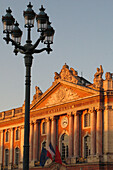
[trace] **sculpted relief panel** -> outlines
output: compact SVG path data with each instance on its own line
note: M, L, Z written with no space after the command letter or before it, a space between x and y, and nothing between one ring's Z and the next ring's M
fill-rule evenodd
M53 94L52 95L48 101L46 105L51 105L59 103L64 102L75 99L79 98L78 94L76 93L71 89L66 88L62 87L60 87L57 92L56 92Z

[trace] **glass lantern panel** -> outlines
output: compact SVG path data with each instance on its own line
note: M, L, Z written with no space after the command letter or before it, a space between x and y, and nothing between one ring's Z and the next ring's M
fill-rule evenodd
M47 28L47 23L41 23L38 19L38 30L41 31L45 31Z
M25 18L25 25L29 26L27 25L32 26L30 25L34 26L34 19L30 20L29 20Z
M53 42L53 35L51 36L46 36L44 42L46 44L52 44Z
M12 37L13 40L18 44L20 44L21 40L21 37Z
M5 22L3 26L5 27L3 28L5 32L9 32L10 33L13 29L13 25L7 25Z

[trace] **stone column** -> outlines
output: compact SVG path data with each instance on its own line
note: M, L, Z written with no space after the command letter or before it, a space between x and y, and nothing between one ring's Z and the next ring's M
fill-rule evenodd
M31 162L33 159L33 122L31 122L30 127L30 143L29 141L30 145L30 149L29 154L30 158L29 159Z
M0 131L0 136L1 134L0 140L1 138L0 143L0 166L3 162L2 163L3 159L3 131L4 130Z
M50 119L48 118L46 118L47 124L47 149L49 147L51 134L50 121Z
M38 148L38 124L37 119L34 123L34 135L33 148L33 160L36 161L37 161L37 157L38 153L37 154Z
M97 111L91 110L91 155L95 155L96 153L96 114L95 116L96 112Z
M74 157L79 157L79 145L80 147L79 142L79 113L78 115L76 111L74 114Z
M21 154L20 159L21 164L23 161L23 154L24 140L24 127L23 125L20 129L21 131L20 144L20 156Z
M56 121L55 117L51 117L51 142L54 149L56 148Z
M97 143L96 148L96 152L98 156L102 155L102 111L103 110L99 109L97 111L97 128L96 141L96 145Z
M13 164L13 145L14 133L14 129L12 127L10 130L10 157L9 161L10 165Z
M20 160L19 169L22 169L23 167L23 154L24 140L24 126L21 126L20 129Z
M67 114L69 115L69 157L72 157L73 153L73 117L72 113Z

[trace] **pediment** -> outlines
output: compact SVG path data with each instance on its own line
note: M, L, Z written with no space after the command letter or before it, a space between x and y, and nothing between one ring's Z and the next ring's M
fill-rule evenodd
M74 90L67 87L61 86L60 86L55 93L52 94L48 100L46 104L47 106L50 105L51 105L64 102L69 101L76 99L80 98L79 97L79 93L78 95L77 93L73 91Z
M54 106L57 105L64 104L68 102L79 100L83 98L90 97L95 95L99 93L94 90L87 87L82 86L73 84L74 83L67 82L65 81L61 81L59 82L58 83L54 85L54 84L44 93L43 94L34 106L32 106L32 109L37 109L41 108Z

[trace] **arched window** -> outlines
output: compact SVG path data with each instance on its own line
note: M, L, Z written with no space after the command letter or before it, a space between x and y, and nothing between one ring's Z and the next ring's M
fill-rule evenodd
M5 141L8 142L9 140L9 133L10 132L6 131L6 136Z
M86 157L90 155L91 143L90 136L88 135L84 137L84 157Z
M42 125L42 134L46 134L47 127L47 123L45 122L43 122Z
M87 113L84 115L84 127L89 127L90 125L90 115L91 114Z
M69 137L65 132L61 137L61 154L62 160L66 160L64 159L68 157L68 151L69 141Z
M19 129L17 127L16 132L16 140L19 140Z
M19 163L19 148L17 148L19 147L15 148L15 164L18 165Z
M5 149L5 166L8 166L9 160L9 149Z

